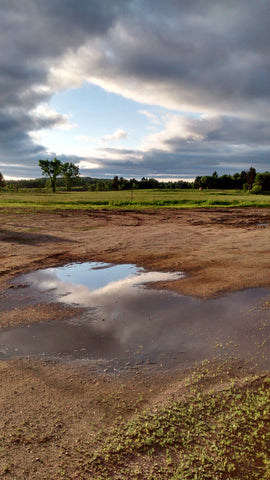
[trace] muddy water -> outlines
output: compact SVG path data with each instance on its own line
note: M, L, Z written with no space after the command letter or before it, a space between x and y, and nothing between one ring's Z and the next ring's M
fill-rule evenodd
M54 321L42 324L38 323L10 329L0 334L0 358L11 358L15 356L36 356L46 358L100 362L107 369L130 368L136 365L156 365L167 368L178 364L188 365L194 362L216 357L237 358L253 362L264 368L270 368L269 352L270 348L270 291L266 289L253 289L234 293L218 299L203 301L169 292L149 288L149 282L180 279L183 273L147 272L132 265L114 265L94 263L70 265L59 269L49 269L35 272L20 278L18 282L29 285L22 290L29 290L29 296L46 298L46 301L56 301L85 307L84 313L68 321Z

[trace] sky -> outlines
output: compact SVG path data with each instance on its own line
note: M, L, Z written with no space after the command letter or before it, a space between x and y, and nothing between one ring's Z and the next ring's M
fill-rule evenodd
M59 158L62 162L69 161L79 166L81 175L102 178L111 178L116 175L131 178L153 177L159 179L191 179L199 175L233 173L255 167L260 172L270 170L270 41L269 28L270 6L269 0L26 0L0 0L0 170L5 178L36 178L42 176L37 160Z

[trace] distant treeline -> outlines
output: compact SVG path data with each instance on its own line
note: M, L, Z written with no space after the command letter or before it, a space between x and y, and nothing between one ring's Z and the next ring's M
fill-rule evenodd
M160 182L153 178L147 178L143 177L140 181L134 178L128 180L122 177L115 176L113 179L103 179L88 177L79 177L74 179L72 190L83 191L100 191L142 189L166 189L170 188L175 189L191 189L194 184L187 181L165 182ZM51 187L51 182L47 179L42 177L35 179L24 179L7 181L0 186L4 187L9 190L32 189L40 190ZM57 189L64 189L65 185L63 180L61 177L56 179L56 185Z
M244 190L249 191L253 193L268 192L270 191L270 172L257 173L255 168L251 167L246 171L243 170L241 173L236 173L233 175L229 175L225 174L219 177L216 171L210 176L197 176L193 184L193 188L198 189L223 189Z
M270 172L257 173L255 168L251 167L247 170L231 175L226 174L219 176L216 171L212 175L206 176L197 176L193 182L183 180L166 182L144 177L140 180L134 178L128 180L120 176L116 176L112 179L101 179L89 177L79 177L74 179L73 190L82 191L96 191L150 189L206 189L239 190L250 191L251 193L270 192ZM5 182L3 175L0 174L0 186L3 189L17 191L23 189L33 189L40 191L51 186L49 180L45 178L40 178L28 180L24 179ZM57 189L64 189L65 185L62 178L57 178L56 183Z

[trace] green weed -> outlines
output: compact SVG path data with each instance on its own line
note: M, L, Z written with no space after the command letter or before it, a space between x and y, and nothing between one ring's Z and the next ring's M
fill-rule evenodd
M194 396L172 403L169 407L157 409L154 413L147 411L134 417L128 422L119 422L102 443L102 446L93 453L87 468L98 475L100 479L114 478L167 479L227 480L252 479L266 480L270 478L269 446L270 442L270 378L254 378L253 382L236 387L233 382L224 390L202 394L197 390ZM137 471L137 478L132 474Z

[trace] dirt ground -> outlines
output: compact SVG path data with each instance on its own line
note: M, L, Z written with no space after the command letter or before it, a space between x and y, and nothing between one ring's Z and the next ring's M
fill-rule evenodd
M171 209L136 211L118 210L93 210L41 212L28 210L0 209L0 328L53 318L70 318L73 313L72 309L58 305L25 304L20 309L14 302L16 291L12 282L17 275L40 268L54 266L76 261L97 261L121 263L133 263L153 270L186 272L186 278L160 286L188 295L207 298L250 287L270 287L270 209L194 209L175 210ZM181 390L182 372L168 372L162 375L149 369L142 373L139 367L128 375L113 376L97 373L94 367L44 362L27 359L0 362L0 401L1 409L0 476L9 479L24 479L93 478L79 475L78 461L84 461L87 455L87 444L100 428L110 424L119 415L128 416L133 409L156 404ZM242 366L237 365L232 373L241 372Z
M270 209L201 209L128 211L124 210L91 210L44 212L4 209L0 209L0 288L4 288L15 275L39 268L53 266L75 261L104 261L120 263L133 263L151 269L170 271L183 271L187 274L186 278L166 285L166 287L185 294L201 297L208 297L220 294L225 291L232 291L251 287L270 286L270 272L269 268L270 250Z

